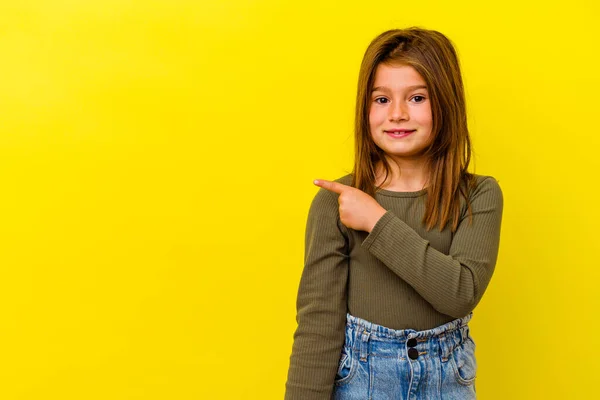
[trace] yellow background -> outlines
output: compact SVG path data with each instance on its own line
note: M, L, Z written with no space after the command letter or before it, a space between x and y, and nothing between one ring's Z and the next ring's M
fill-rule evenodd
M0 399L282 399L295 325L295 297L303 265L304 231L308 206L318 188L311 184L314 178L334 179L351 171L353 151L353 111L359 63L368 43L384 29L416 25L441 31L455 43L461 59L468 102L469 124L476 151L473 171L498 178L506 199L497 271L471 323L479 364L477 389L481 399L586 399L596 394L598 372L599 194L598 70L599 8L593 1L547 2L505 1L501 2L299 1L68 0L2 1L0 10Z

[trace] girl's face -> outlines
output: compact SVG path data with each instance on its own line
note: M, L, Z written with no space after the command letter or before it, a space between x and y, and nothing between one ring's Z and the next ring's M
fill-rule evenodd
M432 117L431 106L426 84L421 75L412 66L393 66L381 63L377 68L370 100L369 122L371 134L374 141L385 153L393 158L418 159L428 144L431 136L432 126ZM393 134L394 130L402 130L403 128L412 132L408 134L400 132L397 136Z

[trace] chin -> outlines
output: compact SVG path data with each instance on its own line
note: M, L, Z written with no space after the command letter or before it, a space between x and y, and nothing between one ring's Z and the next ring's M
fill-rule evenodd
M391 156L400 157L412 157L417 156L423 154L425 149L424 148L420 149L408 148L400 149L402 148L385 148L385 147L381 149L387 154Z

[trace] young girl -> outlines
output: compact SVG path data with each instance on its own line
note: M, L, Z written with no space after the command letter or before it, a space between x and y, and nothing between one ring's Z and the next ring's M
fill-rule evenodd
M457 55L450 40L438 31L414 28L386 31L375 38L366 50L360 70L356 108L355 132L356 152L353 172L332 182L323 180L314 181L320 187L311 204L306 227L304 268L300 282L297 301L297 326L289 367L285 399L323 399L475 399L476 349L468 324L492 277L498 253L503 203L502 191L494 177L467 173L471 149L467 123L463 85Z

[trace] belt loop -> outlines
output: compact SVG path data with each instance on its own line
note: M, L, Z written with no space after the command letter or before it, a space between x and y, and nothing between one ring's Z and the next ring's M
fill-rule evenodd
M448 361L449 354L449 350L447 340L447 334L443 333L445 334L440 335L439 340L440 349L441 355L441 361L444 363Z
M360 360L364 362L365 361L367 361L368 349L368 343L370 336L371 332L366 329L366 326L365 329L362 333L361 337L360 350Z
M460 336L460 342L461 344L464 343L465 337L463 330L465 328L461 326L460 328L459 326L458 332Z
M467 325L466 325L462 328L463 340L464 341L468 340L468 339L470 335L470 327Z

